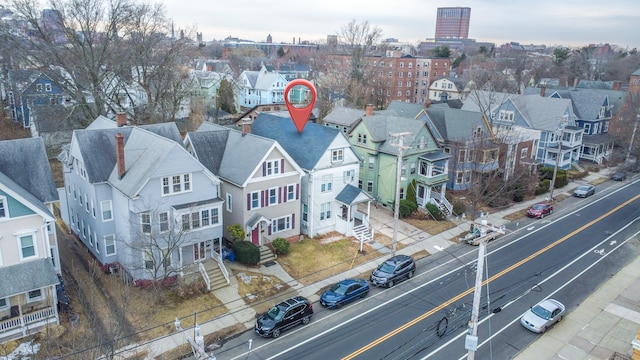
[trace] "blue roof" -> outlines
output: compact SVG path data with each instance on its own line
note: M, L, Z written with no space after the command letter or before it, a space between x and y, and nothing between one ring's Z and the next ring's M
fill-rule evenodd
M335 138L340 133L339 129L332 128L313 123L307 123L302 132L298 132L291 118L271 115L272 114L260 113L253 122L251 129L251 133L271 139L276 140L294 160L300 167L306 170L310 170L314 168Z
M338 201L344 204L348 205L352 204L357 197L361 192L361 189L358 188L352 185L349 184L345 186L345 187L336 197L336 201Z

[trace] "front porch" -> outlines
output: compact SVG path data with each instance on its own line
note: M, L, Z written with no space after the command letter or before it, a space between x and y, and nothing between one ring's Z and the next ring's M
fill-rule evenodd
M58 324L57 309L53 306L22 312L24 309L21 310L17 305L11 308L11 315L2 319L0 322L0 341L4 342L24 337L40 331L41 329L49 324Z

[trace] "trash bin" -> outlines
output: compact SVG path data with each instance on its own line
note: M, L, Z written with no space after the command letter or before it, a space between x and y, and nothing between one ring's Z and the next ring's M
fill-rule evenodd
M228 255L228 259L232 262L235 262L236 256L235 258L235 253L231 251L230 251Z

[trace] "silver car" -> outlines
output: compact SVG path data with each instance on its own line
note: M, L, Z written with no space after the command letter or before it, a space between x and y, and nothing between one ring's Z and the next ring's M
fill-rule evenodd
M574 196L578 197L582 197L585 198L595 193L595 187L592 185L580 185L574 192Z
M557 300L551 299L546 299L532 307L521 317L520 322L527 329L536 333L541 333L543 332L557 322L561 320L565 312L565 306Z

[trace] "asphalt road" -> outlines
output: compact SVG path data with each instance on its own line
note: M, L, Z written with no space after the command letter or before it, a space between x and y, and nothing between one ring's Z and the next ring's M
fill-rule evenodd
M512 233L489 243L484 279L490 279L483 288L478 333L479 345L475 354L477 359L510 359L538 337L520 326L518 319L530 306L547 297L553 297L563 302L570 312L594 290L638 254L640 245L637 235L640 225L636 220L640 214L640 184L618 184L587 199L567 199L557 205L554 214L541 220L528 219L510 225L509 229ZM373 289L369 297L337 311L326 310L315 304L316 313L311 324L291 330L276 340L256 338L252 333L243 336L253 337L253 350L249 353L243 351L235 357L218 352L218 358L262 359L462 359L467 357L465 342L472 304L477 248L461 244L418 261L418 272L414 278L387 290Z

